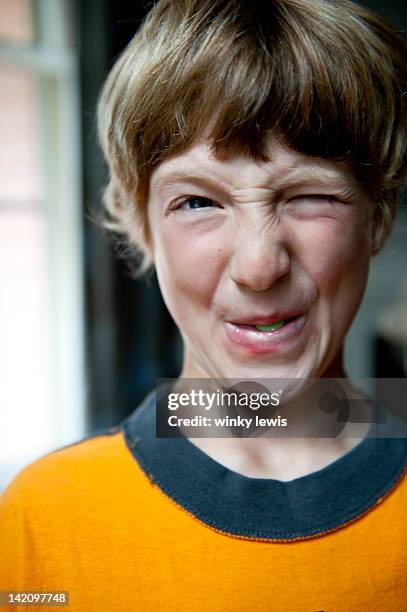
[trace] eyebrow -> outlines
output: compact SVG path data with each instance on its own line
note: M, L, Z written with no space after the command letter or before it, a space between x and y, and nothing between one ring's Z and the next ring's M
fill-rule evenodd
M210 188L219 188L219 184L217 180L218 179L210 178L205 174L201 174L198 172L186 169L174 169L167 172L162 176L153 181L153 187L156 189L160 189L181 182L186 182L197 183Z
M262 184L256 186L268 189L273 192L275 197L279 197L282 193L290 188L315 185L322 186L331 187L336 190L350 195L354 194L351 181L337 171L324 168L291 168L281 177L271 178ZM162 176L156 179L153 183L154 189L161 189L174 184L185 182L195 183L213 190L222 191L230 187L223 182L220 185L221 179L211 178L207 175L187 168L176 168L167 172Z
M287 174L280 179L277 179L273 189L276 198L280 196L288 189L298 187L325 187L330 189L338 195L342 195L345 197L350 197L355 196L355 191L356 179L351 176L346 176L337 171L325 168L311 168L307 169L301 168L297 168Z

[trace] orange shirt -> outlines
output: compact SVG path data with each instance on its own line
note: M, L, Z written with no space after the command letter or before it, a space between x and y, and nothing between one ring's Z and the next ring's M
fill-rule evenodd
M407 482L404 471L407 460L407 440L386 440L372 452L374 441L364 441L342 458L318 472L287 483L247 478L222 467L186 440L157 442L152 432L153 397L149 395L143 406L120 426L45 456L22 471L0 497L0 591L70 591L69 611L153 611L157 610L204 611L273 611L306 612L401 611L407 609Z

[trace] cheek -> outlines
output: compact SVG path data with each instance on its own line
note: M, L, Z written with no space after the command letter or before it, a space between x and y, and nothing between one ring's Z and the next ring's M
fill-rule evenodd
M163 225L157 241L158 247L155 254L155 259L157 275L162 293L167 306L177 323L182 324L182 317L199 308L208 308L213 302L213 298L219 283L224 266L223 259L224 250L222 237L216 232L200 235L179 231L169 225Z
M345 300L351 308L354 302L358 304L365 288L369 266L370 254L370 244L368 231L362 223L349 219L347 223L339 223L334 220L328 219L305 226L297 239L300 251L298 256L303 267L318 289L321 296L332 298L336 296L341 300ZM343 302L338 304L339 308L347 308Z

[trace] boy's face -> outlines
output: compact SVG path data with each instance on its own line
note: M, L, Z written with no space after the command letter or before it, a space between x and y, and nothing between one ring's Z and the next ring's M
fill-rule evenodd
M359 306L366 284L372 246L373 204L343 164L307 157L274 143L270 147L271 162L257 162L241 155L222 161L214 158L207 143L198 143L185 152L162 163L153 172L150 183L148 215L154 261L161 290L167 306L181 333L184 343L184 377L265 378L300 378L342 375L341 354L344 338ZM273 329L266 331L256 329L256 324L272 325Z

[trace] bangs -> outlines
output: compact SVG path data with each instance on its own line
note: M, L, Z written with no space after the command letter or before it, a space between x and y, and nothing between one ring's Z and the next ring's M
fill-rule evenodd
M194 20L184 15L182 27L170 34L177 40L177 52L168 55L147 77L143 89L151 93L149 117L139 132L147 158L134 141L131 146L138 150L138 158L146 169L181 151L202 136L208 138L218 158L240 152L266 161L270 138L275 137L302 154L344 160L368 176L372 164L377 178L377 168L388 160L395 120L400 114L399 101L402 93L396 90L392 78L394 61L378 35L374 36L360 15L358 22L353 14L338 10L338 6L325 2L312 3L321 7L319 12L307 10L307 3L287 2L233 2L212 2L213 10L194 13ZM374 24L380 32L381 24L378 19Z

